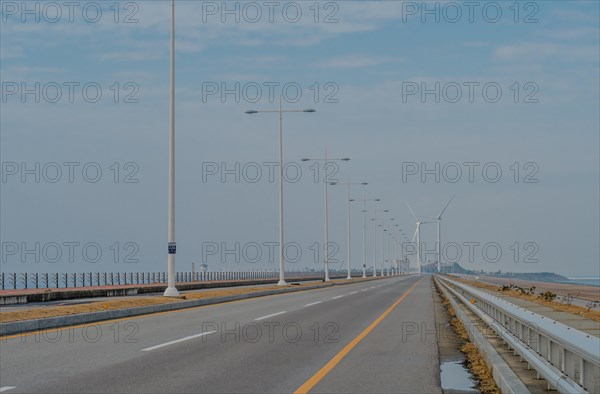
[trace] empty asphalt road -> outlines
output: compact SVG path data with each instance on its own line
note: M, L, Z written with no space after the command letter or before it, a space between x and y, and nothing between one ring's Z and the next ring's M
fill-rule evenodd
M45 334L33 333L4 338L0 344L0 390L10 393L27 392L79 393L84 392L128 392L151 393L164 392L259 393L314 392L440 393L439 364L435 335L415 332L416 327L432 330L435 326L430 276L406 276L260 298L107 322L99 324L53 330Z

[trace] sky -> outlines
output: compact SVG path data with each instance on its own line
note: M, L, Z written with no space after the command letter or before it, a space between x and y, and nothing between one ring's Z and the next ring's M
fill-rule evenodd
M284 187L284 227L288 270L322 269L325 232L323 162L301 159L347 158L351 161L331 161L327 173L330 181L369 184L351 186L351 199L382 199L366 203L366 265L382 259L382 235L385 258L401 256L401 241L414 266L414 251L405 244L413 239L416 224L407 203L423 223L438 215L451 196L455 196L442 218L442 262L455 261L469 269L510 272L554 272L571 277L600 277L599 151L600 95L599 67L600 5L597 1L477 2L324 1L320 2L208 2L176 0L176 213L177 271L187 271L205 261L209 270L277 270L279 121L277 113L244 114L248 110L277 110L281 96L284 110L316 109L316 113L286 113L283 117L283 151L287 177ZM19 2L0 1L0 75L2 90L0 117L2 272L95 272L166 271L167 258L167 220L169 104L170 7L169 1ZM331 269L342 269L347 262L348 187L338 184L327 189ZM351 265L358 269L363 263L363 203L351 203ZM421 225L423 261L435 261L436 223Z

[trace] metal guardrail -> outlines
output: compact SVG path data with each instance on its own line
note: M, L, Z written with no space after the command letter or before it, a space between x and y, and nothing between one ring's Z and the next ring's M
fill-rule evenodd
M440 283L460 300L506 342L545 379L554 388L563 393L600 393L600 339L568 326L520 307L500 298L462 283L436 275Z

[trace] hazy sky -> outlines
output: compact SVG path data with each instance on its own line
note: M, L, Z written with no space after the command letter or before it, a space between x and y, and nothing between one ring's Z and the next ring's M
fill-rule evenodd
M414 2L219 2L177 1L176 10L176 233L178 270L191 270L191 262L207 261L210 270L276 269L275 244L278 240L277 179L269 179L278 158L278 119L276 114L245 115L246 109L273 110L281 93L287 109L315 108L317 112L284 115L284 155L290 180L285 185L285 227L291 269L320 268L323 263L314 255L323 245L323 171L301 158L322 158L326 147L331 158L352 158L340 163L333 178L370 184L352 187L353 198L382 198L367 208L391 210L377 217L394 218L410 241L416 226L405 202L419 215L436 216L451 196L456 195L443 218L444 261L456 260L467 268L509 271L552 271L569 276L599 277L599 107L599 3L593 1L483 2ZM1 1L0 46L2 93L0 152L2 157L1 210L2 272L160 271L166 269L170 6L168 1L96 2L26 2ZM339 247L333 258L346 260L347 188L330 187L330 240ZM357 267L362 263L362 204L352 206L352 264ZM422 224L423 249L435 249L435 225ZM367 227L367 264L372 264L372 221Z

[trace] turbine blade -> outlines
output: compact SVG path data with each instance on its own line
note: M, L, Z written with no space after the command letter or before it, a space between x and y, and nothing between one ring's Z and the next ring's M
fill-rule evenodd
M411 243L415 242L415 239L417 235L419 229L419 225L417 225L416 228L415 232L412 239Z
M405 204L415 219L416 220L418 220L414 212L411 208L407 202L405 202Z
M441 217L454 198L456 196L454 195L453 195L450 200L449 200L444 208L438 216L438 219L441 219Z

